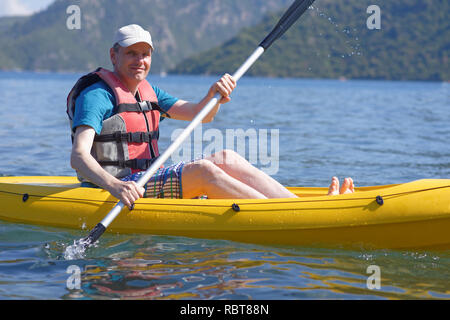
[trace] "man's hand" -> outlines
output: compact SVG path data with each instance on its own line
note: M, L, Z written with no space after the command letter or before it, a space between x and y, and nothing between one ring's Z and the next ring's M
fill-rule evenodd
M222 76L220 80L213 84L209 90L207 96L211 100L217 92L221 94L222 98L219 102L219 104L223 104L228 102L231 100L230 95L235 88L236 86L236 82L234 78L230 75L226 74Z
M179 100L170 108L168 112L171 118L179 120L191 121L206 105L214 96L218 92L223 96L213 110L204 118L203 123L211 122L218 111L221 104L231 101L230 95L236 86L236 82L234 78L229 74L225 74L221 79L213 84L210 88L207 94L201 101L197 103L193 103L183 100Z
M144 196L145 189L142 187L138 187L134 181L122 181L118 180L112 187L108 188L111 194L118 199L131 210L133 205L135 201Z

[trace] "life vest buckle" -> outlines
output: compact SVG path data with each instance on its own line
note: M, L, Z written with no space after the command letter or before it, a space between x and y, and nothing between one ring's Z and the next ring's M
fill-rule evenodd
M149 143L152 138L153 140L153 136L152 132L148 133L146 132L128 132L130 133L126 133L126 138L127 142L132 143Z
M153 110L151 103L148 101L141 101L143 102L138 102L138 104L140 108L142 111L143 112L149 111Z
M120 131L116 131L115 133L114 131L112 135L114 140L119 143L122 141L122 133Z

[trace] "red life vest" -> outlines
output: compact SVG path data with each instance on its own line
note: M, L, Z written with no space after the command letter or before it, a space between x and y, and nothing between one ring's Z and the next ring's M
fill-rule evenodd
M135 97L113 72L100 68L84 76L79 79L69 94L67 100L67 112L72 126L72 122L75 109L75 101L84 89L97 82L103 80L115 94L117 113L103 121L101 134L96 134L91 152L93 156L105 170L118 178L140 171L146 170L159 154L158 145L160 112L166 113L159 107L156 95L150 84L145 79L140 83ZM80 181L87 181L83 177L78 174ZM74 133L72 129L72 142Z

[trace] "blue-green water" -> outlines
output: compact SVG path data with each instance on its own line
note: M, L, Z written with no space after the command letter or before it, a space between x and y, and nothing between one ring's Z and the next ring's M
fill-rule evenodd
M369 250L305 247L278 247L176 237L104 234L96 248L88 251L84 259L67 261L60 258L65 247L86 234L86 230L62 229L0 222L0 299L303 299L371 299L450 298L450 251L412 250ZM203 132L215 128L225 133L226 129L279 129L279 155L278 170L273 176L283 184L293 186L326 186L333 175L340 177L352 176L358 186L399 183L425 178L450 178L450 85L446 83L272 79L243 78L239 83L230 103L222 107L214 122L203 126ZM65 100L67 93L79 75L69 74L2 72L0 79L0 175L74 175L68 163L71 145L65 111ZM162 77L152 76L148 79L176 96L188 100L200 100L215 78L174 76ZM185 127L187 123L165 119L161 129L161 149L168 147L175 129ZM380 268L380 289L369 289L367 268L373 264ZM73 284L73 268L80 270L80 289L69 289ZM256 163L263 169L264 163Z

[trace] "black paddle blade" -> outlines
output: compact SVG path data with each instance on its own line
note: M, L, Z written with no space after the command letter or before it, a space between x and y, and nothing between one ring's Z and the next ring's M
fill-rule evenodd
M316 0L296 0L288 9L268 36L261 42L259 46L264 48L265 50L270 47L271 44L285 33L296 21L308 8Z
M74 244L66 247L64 254L64 259L69 260L84 259L86 250L90 247L95 244L95 243L105 231L106 227L102 223L98 223L91 231L88 237L80 239L74 242Z
M105 231L106 230L105 226L101 223L98 223L91 231L87 237L82 240L82 243L85 249L94 244L101 236Z

